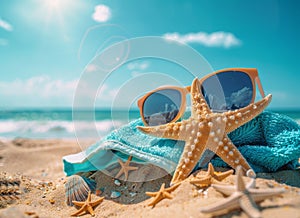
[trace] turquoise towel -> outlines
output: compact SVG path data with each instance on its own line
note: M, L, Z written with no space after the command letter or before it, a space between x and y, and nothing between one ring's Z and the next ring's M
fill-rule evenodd
M139 163L150 163L158 166L164 169L171 174L174 172L184 147L184 141L179 141L166 139L162 139L146 135L137 130L136 126L144 125L140 118L112 132L107 136L98 142L92 145L84 151L63 157L64 171L68 177L69 176L79 172L102 170L117 162L118 157L126 161L129 155L133 156L132 161ZM291 169L297 168L299 163L298 160L300 156L300 126L291 119L286 116L269 112L265 112L228 135L256 172L273 172L284 166ZM227 165L210 151L206 151L202 158L197 165L195 169L202 167L211 160L214 166L226 167Z

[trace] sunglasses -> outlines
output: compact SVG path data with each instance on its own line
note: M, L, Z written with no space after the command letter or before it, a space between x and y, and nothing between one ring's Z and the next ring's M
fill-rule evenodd
M200 79L201 91L208 105L213 112L223 112L242 108L247 106L255 101L256 93L256 83L258 87L261 95L264 99L265 95L258 75L257 69L253 68L231 68L214 72ZM139 99L137 103L139 108L141 117L145 125L149 126L153 126L165 124L172 122L175 122L181 118L185 111L186 107L186 95L190 93L191 87L164 86L156 89L148 93Z

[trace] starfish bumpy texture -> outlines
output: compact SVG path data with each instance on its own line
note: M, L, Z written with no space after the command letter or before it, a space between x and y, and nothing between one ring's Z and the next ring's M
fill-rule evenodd
M212 164L210 163L209 162L207 174L199 178L197 177L192 179L190 182L191 183L201 188L207 187L208 186L212 184L221 184L221 181L225 179L227 177L233 174L233 170L231 170L224 172L220 173L216 173Z
M125 182L128 178L128 175L129 171L136 170L139 168L137 167L129 166L131 159L132 161L132 156L129 156L128 160L124 163L119 159L118 160L118 161L121 166L121 168L117 175L114 177L118 178L124 173L125 178Z
M229 165L234 168L241 165L248 176L255 177L255 174L245 159L228 137L227 134L249 121L262 112L271 101L271 95L266 96L264 99L240 109L232 111L228 111L223 113L213 113L207 104L201 92L199 80L196 78L193 82L191 88L191 97L192 107L191 116L189 119L174 123L170 123L158 126L144 127L141 126L137 128L144 133L159 137L185 141L185 146L172 179L171 184L174 184L187 178L198 162L206 149L211 150L224 160Z
M179 183L178 183L168 188L165 188L165 184L164 182L161 186L160 190L157 192L146 192L146 196L147 195L154 198L148 205L149 206L153 206L153 207L162 200L166 198L171 199L173 198L171 194L170 193L176 189L181 184Z
M249 217L261 217L261 214L255 202L259 202L272 197L280 195L284 192L284 188L262 189L255 189L252 184L255 179L252 178L251 184L246 187L242 177L242 170L238 166L236 174L237 174L235 186L212 185L216 190L226 195L230 195L231 196L221 201L214 204L201 209L201 212L206 213L211 213L223 210L231 210L241 208L246 212Z
M73 216L77 216L81 214L83 212L89 212L92 216L96 216L95 215L93 208L94 207L98 205L103 201L104 197L102 197L97 200L92 202L91 199L91 192L89 192L88 196L85 202L72 201L73 204L81 207L78 211L70 215Z

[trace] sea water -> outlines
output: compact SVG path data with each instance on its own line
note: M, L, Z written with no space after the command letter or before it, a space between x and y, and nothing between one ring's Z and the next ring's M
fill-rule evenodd
M110 132L126 124L132 120L140 118L139 112L137 110L127 111L123 110L115 111L107 110L83 111L75 111L75 115L74 117L72 109L29 109L23 110L17 109L19 110L0 110L0 139L29 138L57 138L61 139L87 138L96 138L94 132L97 131L97 138L100 138L106 135ZM294 119L300 124L300 110L274 110L274 112L284 114Z
M0 138L14 139L15 138L62 138L66 139L79 137L84 138L95 138L95 134L90 133L97 131L97 138L105 136L110 132L131 121L131 120L139 118L139 111L113 111L109 110L81 111L72 111L72 109L29 109L23 110L17 109L19 110L0 110Z

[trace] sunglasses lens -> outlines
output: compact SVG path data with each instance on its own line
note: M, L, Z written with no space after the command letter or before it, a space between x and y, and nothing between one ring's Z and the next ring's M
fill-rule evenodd
M163 89L165 90L160 90L155 92L148 96L148 98L144 101L143 108L143 113L145 121L148 125L152 126L164 124L168 123L174 120L178 113L180 108L182 99L181 94L178 90L170 89Z
M220 112L224 111L237 109L242 108L248 106L251 102L253 94L253 87L251 79L248 74L240 71L228 71L216 74L206 79L202 84L202 92L206 100L210 107L214 111Z

